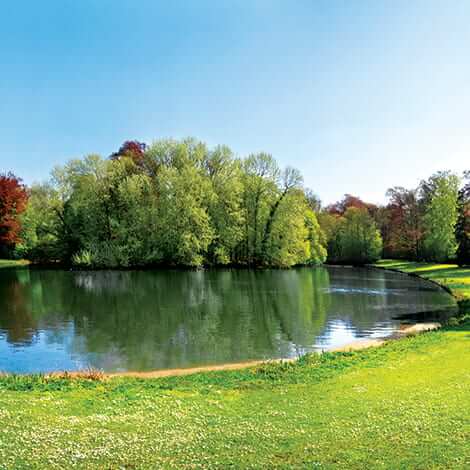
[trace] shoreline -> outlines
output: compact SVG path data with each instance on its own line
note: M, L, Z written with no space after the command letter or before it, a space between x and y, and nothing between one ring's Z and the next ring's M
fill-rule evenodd
M449 294L455 299L458 304L459 300L455 294L450 287L446 286L446 285L432 279L429 279L412 272L406 272L396 268L389 268L380 266L372 265L367 265L367 267L380 270L393 272L402 274L413 278L417 278L431 283L442 289Z
M298 358L281 359L261 360L256 360L237 363L228 363L210 366L204 366L188 368L164 369L145 372L132 372L134 371L111 373L104 373L104 376L109 378L120 377L143 378L155 378L190 375L202 372L209 372L231 370L238 370L273 363L289 363L297 361ZM425 332L435 330L441 328L441 324L437 322L430 322L428 323L419 323L411 325L402 325L403 327L384 338L368 338L358 339L342 346L324 350L324 352L348 352L357 351L373 347L378 347L383 345L390 341L394 341L405 337L412 336Z
M289 363L297 361L298 358L287 358L252 360L233 363L227 363L183 368L159 369L148 371L141 371L105 372L93 369L86 369L74 371L57 371L41 374L46 377L57 378L98 378L102 379L123 378L139 378L146 379L193 375L199 373L223 371L233 371L275 363ZM408 324L402 323L397 329L385 337L377 338L360 338L338 347L327 348L318 352L349 352L358 351L369 348L382 346L389 342L442 328L442 323L432 321ZM404 272L398 269L372 265L365 265L365 269L377 269L394 272L427 281L439 287L451 295L456 301L458 306L460 305L458 297L454 294L450 288L436 281L425 278L417 274ZM26 376L35 374L20 374L8 373L2 374L0 371L0 375L19 375Z
M183 368L161 369L146 371L102 372L93 370L65 371L57 371L44 374L45 377L58 378L90 378L94 377L107 379L118 378L125 378L150 379L191 375L201 373L224 371L235 371L275 363L291 363L295 362L300 358L280 358L278 359L245 361L241 362ZM403 324L400 328L384 338L364 338L358 339L344 345L323 350L322 352L352 352L374 347L380 347L391 341L395 341L404 338L439 329L442 325L437 322L427 322L408 325ZM31 374L23 374L27 376Z
M158 378L189 375L200 373L230 370L239 370L271 363L295 362L299 358L287 358L285 359L256 360L195 367L187 368L162 369L142 372L133 371L106 373L102 373L103 377L110 378L128 377L133 378ZM358 351L369 348L382 346L388 342L398 340L407 337L439 329L443 326L438 322L422 322L424 323L402 324L397 330L382 338L364 338L358 339L339 347L335 347L323 350L326 352L347 352ZM451 295L458 303L458 300L452 291L446 286L444 286L435 281L427 279L413 273L407 273L396 269L392 269L371 265L365 265L365 269L378 269L395 272L424 280L433 283ZM56 372L47 375L50 376L60 376L66 374L70 376L81 376L85 373L78 371L64 373Z

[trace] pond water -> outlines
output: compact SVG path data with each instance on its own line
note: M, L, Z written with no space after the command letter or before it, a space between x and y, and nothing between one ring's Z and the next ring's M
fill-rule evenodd
M320 267L261 271L237 270L175 271L170 270L77 272L41 269L0 269L0 371L25 373L61 370L75 370L92 367L108 371L147 370L195 366L260 359L295 357L304 353L343 345L357 338L386 336L401 324L396 317L405 314L452 308L454 304L452 297L431 283L396 273L372 269L332 268Z

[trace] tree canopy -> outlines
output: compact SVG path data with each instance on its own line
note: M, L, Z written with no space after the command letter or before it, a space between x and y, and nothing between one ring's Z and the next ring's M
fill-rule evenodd
M181 266L195 267L228 265L266 267L285 267L329 263L366 264L382 257L422 260L470 262L470 171L465 173L463 180L451 172L438 172L414 188L393 187L386 192L387 204L379 205L368 202L355 195L347 194L338 202L325 206L313 190L305 188L301 172L291 167L281 168L271 154L260 152L240 159L227 146L219 145L212 148L192 137L180 140L162 139L149 144L129 139L107 158L92 154L54 169L48 181L26 188L16 176L0 174L0 249L41 262L60 262L84 267Z
M26 189L19 178L11 173L6 174L0 174L0 252L6 253L14 247L20 240L21 225L20 218L21 214L25 211L27 203L28 195Z
M49 182L31 188L31 201L24 217L23 244L28 256L73 263L80 266L111 267L143 266L159 264L189 266L234 264L238 265L288 267L293 265L323 263L326 258L325 239L305 192L302 177L298 170L289 167L281 169L271 155L260 153L242 159L235 157L229 148L221 146L210 149L203 143L193 139L156 141L148 147L135 142L127 142L107 160L93 154L55 169Z

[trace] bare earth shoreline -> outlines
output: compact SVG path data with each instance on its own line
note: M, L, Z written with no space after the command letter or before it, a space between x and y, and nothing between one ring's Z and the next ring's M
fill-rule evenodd
M293 362L297 360L295 357L290 359L256 360L236 363L232 363L186 368L181 368L157 370L141 372L135 371L131 371L111 373L104 373L103 376L107 378L120 377L143 378L160 378L174 376L182 376L205 372L217 371L236 370L257 366L268 363L279 362ZM411 325L402 325L399 329L389 336L378 339L359 339L337 348L326 349L326 351L335 352L339 352L356 351L372 347L377 347L382 345L389 341L411 336L440 328L442 324L435 322L419 323ZM90 375L94 372L87 371L74 371L70 372L56 372L45 374L49 377L65 376L70 377L78 377Z

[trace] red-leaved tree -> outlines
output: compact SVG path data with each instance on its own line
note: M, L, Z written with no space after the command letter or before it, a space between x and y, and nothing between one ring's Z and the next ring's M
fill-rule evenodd
M370 215L373 215L377 209L376 205L365 202L358 197L349 194L345 194L342 200L330 205L325 208L327 212L333 215L343 216L347 209L351 208L364 209L368 211Z
M12 173L0 174L0 247L13 247L20 239L21 224L19 216L26 208L28 197L26 189L21 180Z
M143 160L144 155L146 148L146 144L135 140L133 141L125 141L117 152L113 153L110 157L112 159L118 159L124 156L129 157L137 164L141 164Z

